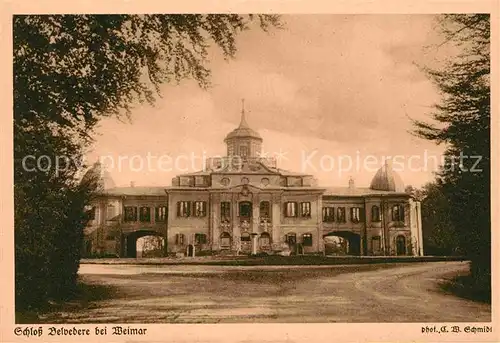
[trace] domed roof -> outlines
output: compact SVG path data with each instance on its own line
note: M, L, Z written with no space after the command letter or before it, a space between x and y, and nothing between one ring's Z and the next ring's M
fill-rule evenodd
M86 172L82 178L82 182L93 180L97 181L98 191L102 191L116 187L115 183L110 174L102 165L99 161L94 163L92 167Z
M371 182L370 189L375 190L385 191L404 192L404 184L401 178L392 168L389 162L386 160L385 164L379 169L373 178Z
M239 126L228 134L225 139L225 141L230 139L237 138L252 138L257 139L262 141L262 138L259 133L249 127L248 123L246 121L245 114L244 110L242 111L241 120Z

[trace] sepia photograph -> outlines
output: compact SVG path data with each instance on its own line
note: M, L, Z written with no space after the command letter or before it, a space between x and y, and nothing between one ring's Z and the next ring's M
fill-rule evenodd
M480 341L496 336L492 315L492 151L490 13L281 13L236 13L13 14L12 19L13 183L13 301L15 319L11 330L15 338L85 336L89 339L148 338L149 324L345 324L418 323L415 336Z

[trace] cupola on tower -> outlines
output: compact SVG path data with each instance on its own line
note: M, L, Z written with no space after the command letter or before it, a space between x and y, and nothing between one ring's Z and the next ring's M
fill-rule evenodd
M239 156L243 159L260 157L258 156L261 152L263 139L255 130L251 129L246 120L244 105L243 100L242 103L241 120L238 127L232 131L225 137L224 141L227 147L227 154L229 157L234 156Z

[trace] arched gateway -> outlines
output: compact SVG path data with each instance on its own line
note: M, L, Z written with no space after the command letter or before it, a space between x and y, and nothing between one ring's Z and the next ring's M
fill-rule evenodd
M137 240L140 238L148 236L155 236L162 237L164 243L165 239L163 235L156 231L150 230L138 230L140 231L136 231L132 232L125 237L126 243L126 251L124 252L124 256L128 258L136 258L137 256Z
M359 234L349 231L333 231L323 235L323 238L325 246L325 254L330 255L360 255L361 251L361 238Z

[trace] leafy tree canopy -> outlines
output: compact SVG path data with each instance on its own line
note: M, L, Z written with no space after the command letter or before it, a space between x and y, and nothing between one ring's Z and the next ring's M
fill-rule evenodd
M271 15L205 14L181 15L156 15L31 15L14 17L14 72L15 124L27 128L38 122L55 124L60 129L69 130L88 140L90 131L102 116L130 113L132 101L154 101L154 95L158 94L160 84L190 78L196 80L200 86L207 87L211 81L208 56L210 46L218 47L227 59L236 54L236 35L251 27L251 22L257 22L263 30L281 25L278 16Z
M14 64L14 184L15 210L16 310L36 308L46 303L49 299L63 300L74 295L84 231L87 221L84 210L91 200L99 182L93 177L79 181L77 177L81 165L66 163L63 168L55 169L54 164L57 158L81 159L84 147L91 142L93 128L102 117L129 115L134 102L153 102L162 83L175 82L188 78L196 80L204 89L210 85L209 53L211 46L217 47L227 59L236 54L236 36L256 23L263 29L280 26L279 17L270 15L37 15L15 16L13 24ZM47 157L36 161L24 159L31 154L34 158Z
M458 237L460 247L471 259L471 273L478 283L487 287L490 281L491 265L490 173L490 18L488 14L452 14L441 16L440 23L445 39L444 44L453 44L461 50L458 55L448 60L444 67L438 70L424 69L441 93L441 100L432 114L433 122L415 122L415 134L423 138L446 144L445 162L437 176L437 183L450 205L450 218Z

